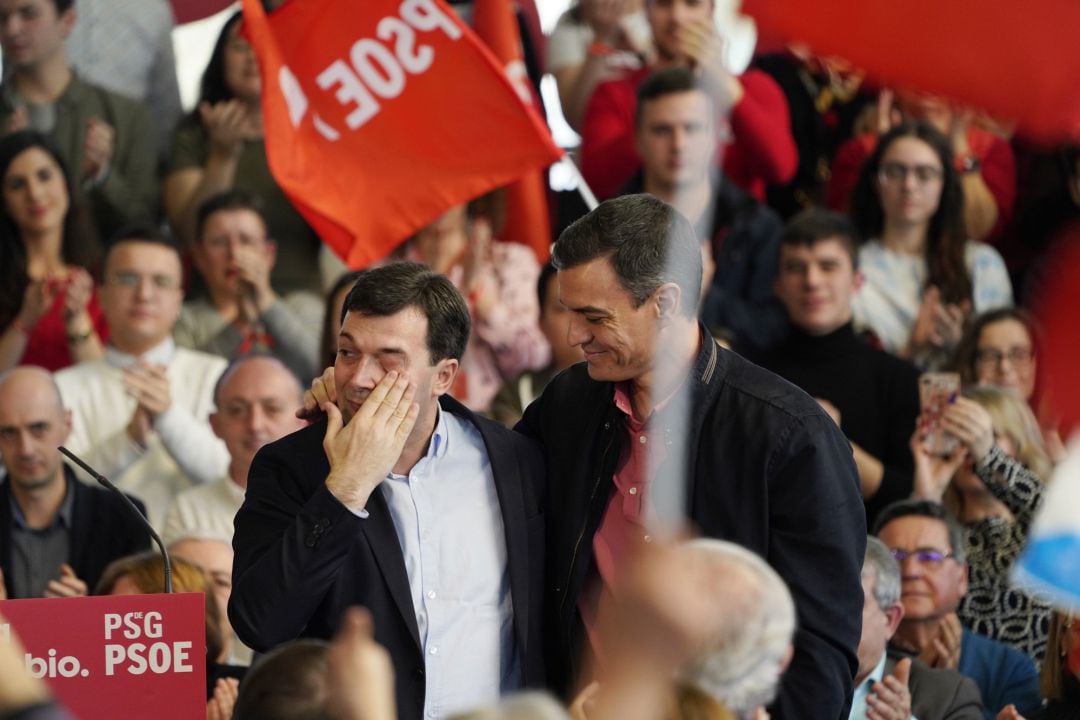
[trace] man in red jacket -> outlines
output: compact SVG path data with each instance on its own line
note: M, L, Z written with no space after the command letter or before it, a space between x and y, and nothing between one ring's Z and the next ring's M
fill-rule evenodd
M716 123L717 132L728 141L719 154L725 172L735 183L762 201L766 185L787 183L794 175L798 162L786 100L777 84L763 72L753 69L738 77L729 73L722 64L723 42L713 21L714 0L645 0L656 56L653 65L597 86L586 108L582 131L581 158L583 175L599 198L614 197L640 166L640 160L634 148L635 99L638 86L654 70L671 67L687 67L698 73L716 101L718 112L731 114ZM602 43L592 43L589 52L605 53Z

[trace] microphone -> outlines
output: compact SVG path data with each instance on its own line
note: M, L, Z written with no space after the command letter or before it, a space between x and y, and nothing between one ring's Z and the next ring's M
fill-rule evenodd
M127 495L118 489L108 478L97 472L81 459L65 447L59 445L58 450L75 463L104 487L119 497L130 511L140 522L148 532L157 545L164 562L164 593L173 594L171 561L168 553L160 537L143 514Z

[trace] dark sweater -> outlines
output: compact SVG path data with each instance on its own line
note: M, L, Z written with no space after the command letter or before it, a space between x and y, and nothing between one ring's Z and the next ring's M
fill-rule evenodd
M909 443L919 411L918 382L919 372L913 365L869 345L857 337L850 323L827 335L816 338L793 328L787 340L759 359L760 364L800 387L813 397L826 399L840 410L842 430L849 439L884 464L884 476L878 491L865 501L868 527L872 527L877 513L889 503L910 496L913 488L913 460Z

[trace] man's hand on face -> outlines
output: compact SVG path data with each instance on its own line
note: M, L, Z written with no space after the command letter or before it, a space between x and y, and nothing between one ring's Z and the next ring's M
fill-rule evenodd
M254 322L260 315L268 310L277 297L271 286L270 279L272 264L266 253L259 249L248 247L238 247L234 254L234 262L240 288L242 315L254 313L254 317L243 317L246 322Z
M313 421L320 417L323 413L322 407L327 403L334 404L336 400L335 367L331 366L326 368L321 376L314 379L309 390L304 391L302 406L295 413L297 418L304 420Z
M909 720L911 713L911 697L908 685L911 663L911 659L905 658L896 664L893 674L885 676L881 682L876 683L872 686L871 693L867 698L867 709L866 716L868 720Z
M334 402L324 402L321 409L327 414L328 422L323 444L330 466L330 472L326 480L327 487L334 496L355 513L363 510L371 493L385 478L399 458L419 413L419 405L414 403L415 388L405 375L390 371L382 378L347 424L343 423L341 411Z

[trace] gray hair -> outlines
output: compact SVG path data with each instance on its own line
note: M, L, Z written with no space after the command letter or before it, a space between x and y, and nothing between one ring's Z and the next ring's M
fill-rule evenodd
M862 575L873 577L873 595L878 606L883 611L900 602L901 596L901 575L899 565L886 544L878 538L868 535L862 570Z
M706 651L679 675L681 681L713 697L738 716L749 716L757 707L767 705L774 699L779 683L784 659L789 651L796 626L796 614L793 599L783 580L761 557L742 547L729 542L713 539L698 539L686 544L687 548L709 555L716 574L726 575L732 580L719 585L716 599L718 615L724 618L714 635L708 639Z

